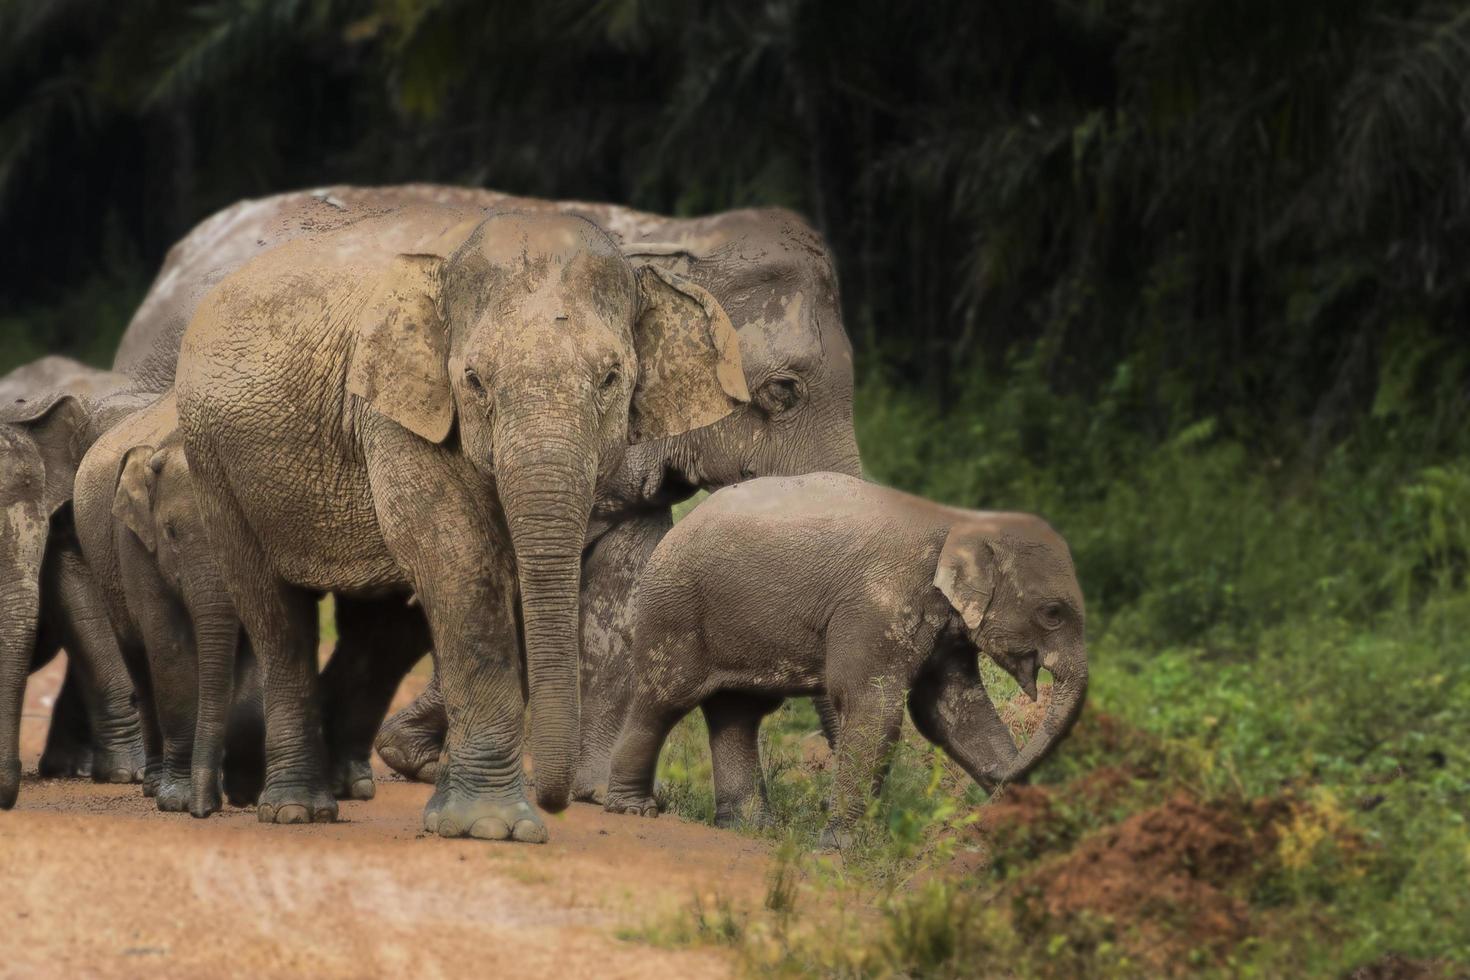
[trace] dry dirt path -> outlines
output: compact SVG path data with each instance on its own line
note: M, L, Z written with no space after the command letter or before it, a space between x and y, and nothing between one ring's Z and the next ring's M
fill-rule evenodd
M380 768L377 800L341 804L341 823L308 827L263 826L250 811L230 809L205 821L157 812L135 787L96 786L84 781L40 781L33 774L62 667L56 663L30 680L23 729L23 762L28 772L16 809L0 815L0 976L224 976L245 973L313 977L515 975L522 977L726 976L730 963L713 951L666 951L616 939L619 926L637 925L711 891L759 902L768 854L758 842L664 816L655 822L613 816L579 804L551 822L552 842L543 847L440 840L420 834L420 813L430 787L387 779Z

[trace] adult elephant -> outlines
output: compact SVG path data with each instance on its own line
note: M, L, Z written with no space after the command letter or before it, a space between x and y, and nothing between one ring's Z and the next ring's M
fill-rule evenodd
M490 190L427 185L371 188L340 186L240 202L204 221L173 247L123 340L114 365L161 391L172 382L180 337L201 295L254 254L313 230L336 227L405 203L430 202L485 209L508 207L583 215L609 231L633 261L674 271L711 292L736 327L750 401L713 426L631 447L618 471L604 482L588 535L582 573L582 750L573 794L579 799L599 800L607 778L608 760L630 697L631 592L651 552L671 524L670 506L699 488L712 489L752 476L828 471L861 475L853 424L853 352L842 323L834 264L822 238L799 217L783 209L745 209L699 218L670 218L614 205L518 198ZM372 789L366 749L381 719L371 704L386 705L392 692L356 658L334 656L325 674L330 742L339 749L343 795L368 795ZM377 747L388 764L411 778L435 781L447 721L436 681L420 699L384 725ZM336 710L346 698L331 692L375 690Z
M27 675L65 648L72 656L43 759L43 771L64 775L86 771L102 781L127 781L141 777L142 758L137 719L131 703L132 690L94 581L77 547L70 508L76 469L85 450L129 397L118 393L128 379L62 358L46 357L0 378L0 808L12 807L19 793L19 724Z
M286 823L335 818L316 690L316 596L324 591L370 601L376 615L428 618L450 721L445 760L425 814L425 828L442 836L545 841L546 827L526 800L520 753L524 691L528 693L538 802L549 811L564 807L569 797L578 744L578 594L580 559L597 481L615 471L629 442L666 437L715 421L748 399L733 327L708 291L653 266L635 270L605 231L577 216L413 206L360 220L332 232L298 238L251 261L208 293L182 339L176 382L178 413L209 539L231 558L220 567L262 669L268 768L258 810L261 821ZM423 613L401 601L411 591Z

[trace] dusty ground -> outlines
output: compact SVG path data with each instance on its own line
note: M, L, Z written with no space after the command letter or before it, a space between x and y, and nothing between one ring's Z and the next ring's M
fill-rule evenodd
M388 779L381 767L376 801L341 804L341 823L310 828L258 825L253 812L230 809L205 821L157 812L135 787L97 786L85 781L38 781L33 772L63 668L58 662L30 679L22 738L27 774L16 809L0 817L0 976L220 976L251 972L277 976L480 975L513 972L521 976L725 976L731 966L715 952L665 951L616 939L619 926L643 924L703 893L760 901L767 855L760 843L665 816L654 822L609 815L579 804L551 822L552 842L543 847L440 840L420 834L420 815L429 787ZM424 681L410 677L400 700Z

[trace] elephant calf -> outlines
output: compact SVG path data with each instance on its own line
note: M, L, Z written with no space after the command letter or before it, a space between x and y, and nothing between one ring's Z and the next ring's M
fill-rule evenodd
M632 708L613 753L607 810L656 817L652 781L660 748L672 725L698 705L708 721L719 824L764 814L757 742L758 722L789 696L828 693L838 713L836 796L823 843L834 847L881 783L884 761L900 730L905 699L918 732L945 750L986 788L1026 774L1067 733L1082 707L1087 685L1083 600L1065 541L1037 516L958 510L846 476L828 473L790 478L763 478L719 490L662 539L636 593L634 657L637 685ZM1033 698L1038 668L1047 667L1056 684L1040 731L1019 751L988 697L978 672L977 649L1008 671Z
M126 417L98 440L83 460L76 479L75 520L88 565L105 584L108 613L137 687L148 757L145 792L155 796L159 810L205 817L221 808L221 774L226 793L237 806L255 802L264 773L264 735L259 686L253 659L203 526L193 479L184 453L174 396L170 393Z

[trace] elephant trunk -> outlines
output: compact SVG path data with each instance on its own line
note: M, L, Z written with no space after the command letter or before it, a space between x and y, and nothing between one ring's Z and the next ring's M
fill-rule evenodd
M1041 663L1053 674L1053 684L1046 713L1039 728L1000 774L1001 781L1010 781L1022 777L1044 759L1068 733L1078 717L1085 702L1088 683L1088 668L1085 647L1080 642L1058 653L1048 653Z
M999 717L983 685L973 655L945 657L935 668L922 675L915 685L910 700L910 714L920 734L943 749L983 788L991 791L1004 779L1003 774L1011 770L1018 753L1008 727Z
M232 701L235 666L240 629L234 606L217 575L208 574L209 583L202 595L191 588L190 594L196 596L189 604L194 630L197 661L197 710L191 766L191 813L197 817L206 816L218 807L218 788L225 749L226 732ZM213 564L201 558L201 563Z
M530 712L530 749L534 762L537 803L550 812L560 811L567 805L577 761L579 741L579 599L581 554L593 500L595 456L589 448L567 435L567 425L552 433L546 423L557 413L541 412L540 425L507 425L503 431L512 441L497 443L497 482L515 554L519 581Z
M0 809L10 809L17 799L20 779L19 734L25 686L33 655L39 616L41 567L48 528L39 508L19 501L0 513L0 555L5 570L0 575Z

